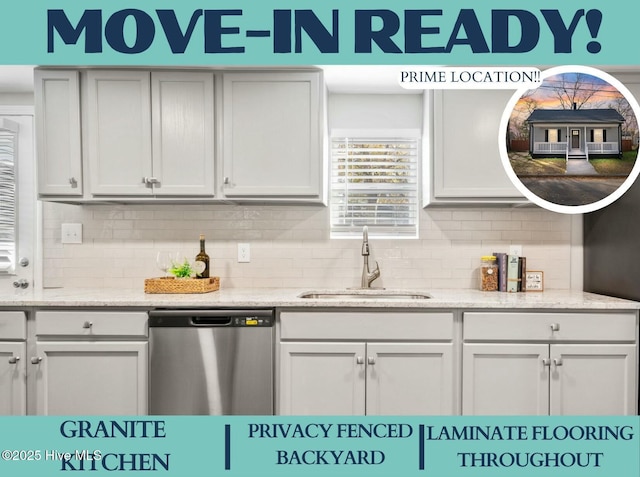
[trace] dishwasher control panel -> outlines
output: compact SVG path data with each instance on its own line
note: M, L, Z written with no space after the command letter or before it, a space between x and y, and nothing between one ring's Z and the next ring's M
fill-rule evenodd
M240 327L269 327L273 326L273 317L255 316L244 316L240 317L233 317L233 326Z

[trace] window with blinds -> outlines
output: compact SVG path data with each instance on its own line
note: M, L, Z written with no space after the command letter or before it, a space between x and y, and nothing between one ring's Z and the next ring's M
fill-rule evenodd
M370 236L397 238L418 238L418 187L419 137L376 138L366 137L333 136L331 142L331 189L330 194L331 238L354 237L361 237L363 225L368 226Z
M16 147L16 137L14 133L6 130L0 129L0 274L10 274L15 271L16 253L17 209L15 149Z

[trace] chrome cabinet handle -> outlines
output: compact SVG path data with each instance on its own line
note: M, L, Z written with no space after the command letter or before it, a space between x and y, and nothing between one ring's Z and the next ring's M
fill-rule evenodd
M8 359L9 364L16 364L20 359L20 357L16 356L17 357L12 357Z
M26 257L21 257L19 261L19 265L22 267L27 267L29 264L30 263L28 258Z
M555 332L560 330L560 325L557 323L552 323L550 326L552 332Z
M93 323L89 321L85 321L83 324L83 328L85 329L89 329L92 328Z
M13 282L13 284L14 288L20 288L24 289L28 288L29 284L29 282L25 279L20 279Z
M154 177L143 177L142 181L144 184L151 185L158 184L160 183L159 179L158 179Z
M543 366L550 366L551 362L550 359L546 358L543 358L542 360Z
M360 365L364 364L364 360L363 357L359 356L356 359L356 363Z
M556 367L561 366L563 365L563 361L562 358L554 358L553 362Z
M70 177L69 180L69 182L72 188L77 188L78 184L78 183L75 177Z
M31 360L31 364L35 364L33 365L39 364L42 360L44 358L40 357L32 357Z
M367 361L369 365L375 365L376 361L375 357L373 357L369 356Z
M229 185L230 183L230 178L228 177L224 177L223 184L225 185Z

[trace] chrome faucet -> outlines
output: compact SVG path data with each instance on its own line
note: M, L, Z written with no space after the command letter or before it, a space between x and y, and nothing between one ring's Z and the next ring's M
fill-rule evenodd
M371 273L369 266L369 258L370 252L368 240L368 227L364 225L363 230L363 236L362 251L361 253L364 259L362 275L361 282L361 288L370 288L373 281L380 277L380 271L378 263L376 261L376 268Z

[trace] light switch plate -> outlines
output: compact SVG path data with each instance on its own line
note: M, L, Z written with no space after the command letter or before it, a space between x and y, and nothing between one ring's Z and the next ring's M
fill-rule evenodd
M238 243L238 256L237 261L240 263L246 263L250 262L250 244L248 243Z
M81 244L83 240L82 231L82 223L63 223L61 226L61 243L66 244Z

